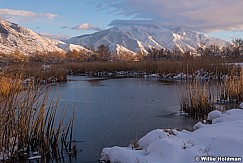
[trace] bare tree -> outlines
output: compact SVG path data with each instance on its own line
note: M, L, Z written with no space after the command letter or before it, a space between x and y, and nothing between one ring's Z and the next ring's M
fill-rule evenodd
M108 61L110 59L111 55L111 53L108 46L103 45L99 45L101 46L98 46L96 51L94 51L98 54L97 55L98 60L103 61Z
M153 47L147 50L148 54L147 55L148 59L154 60L158 60L157 59L159 55L159 50Z
M233 42L233 53L235 56L239 56L242 55L243 51L243 39L241 38L235 38L237 39L233 39L232 44Z

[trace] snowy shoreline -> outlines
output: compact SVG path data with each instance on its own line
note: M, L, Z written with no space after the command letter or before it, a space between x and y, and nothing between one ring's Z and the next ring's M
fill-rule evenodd
M204 124L200 122L194 125L194 131L192 132L186 130L178 131L174 129L158 129L150 132L139 140L137 149L131 146L127 147L119 147L103 148L101 155L100 162L123 163L162 163L160 162L176 163L180 162L182 163L207 162L242 162L243 152L243 109L243 102L239 105L241 109L232 109L222 113L216 110L213 111L208 114L208 120L212 120L212 124Z

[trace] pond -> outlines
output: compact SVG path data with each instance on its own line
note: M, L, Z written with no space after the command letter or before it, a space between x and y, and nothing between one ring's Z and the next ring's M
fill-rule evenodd
M72 160L72 162L99 162L101 151L104 147L119 146L129 146L132 140L137 140L150 131L159 128L175 128L180 129L184 128L189 129L195 124L196 120L179 116L179 112L180 108L179 103L179 96L182 85L178 82L159 81L154 79L132 78L112 79L92 78L84 76L69 76L68 82L60 84L51 88L51 93L61 94L60 105L66 105L67 111L71 115L74 107L76 107L73 137L77 142L78 153L77 154L77 158Z

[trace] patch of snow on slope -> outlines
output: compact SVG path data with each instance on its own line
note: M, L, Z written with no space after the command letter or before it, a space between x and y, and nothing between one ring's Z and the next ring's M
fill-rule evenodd
M75 50L79 52L79 51L90 52L91 52L91 51L79 45L77 45L66 43L60 41L58 45L57 46L65 51L74 51Z
M109 47L110 51L117 54L127 53L130 54L136 54L134 52L118 44L111 44Z

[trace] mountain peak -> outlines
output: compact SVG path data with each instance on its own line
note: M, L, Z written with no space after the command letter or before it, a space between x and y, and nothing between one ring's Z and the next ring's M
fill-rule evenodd
M66 50L71 51L74 49L80 51L86 51L88 50L82 47L92 47L96 48L101 45L105 45L109 47L111 51L112 51L118 54L127 53L134 53L141 51L146 53L148 49L154 48L159 49L167 49L172 51L176 48L178 48L183 52L188 51L196 51L197 47L202 47L209 46L213 44L222 47L228 44L226 41L210 37L203 34L185 29L180 27L162 26L157 24L147 23L133 23L135 22L129 24L123 23L118 24L112 28L100 31L92 34L79 36L66 40L64 40L65 43L52 39L42 36L26 28L22 27L17 24L6 21L0 18L0 48L1 52L6 53L10 53L15 51L19 51L28 54L32 54L38 52L46 52L61 51Z
M109 46L113 45L117 45L135 53L135 52L140 51L145 51L151 48L174 50L176 48L180 48L183 52L188 51L196 51L197 48L201 46L208 46L214 44L222 47L229 43L226 41L210 37L203 34L185 29L181 27L161 26L157 24L145 23L141 24L137 23L129 24L121 23L111 28L88 35L85 35L76 37L66 40L66 42L76 44L83 46L92 46L97 47L102 44Z

